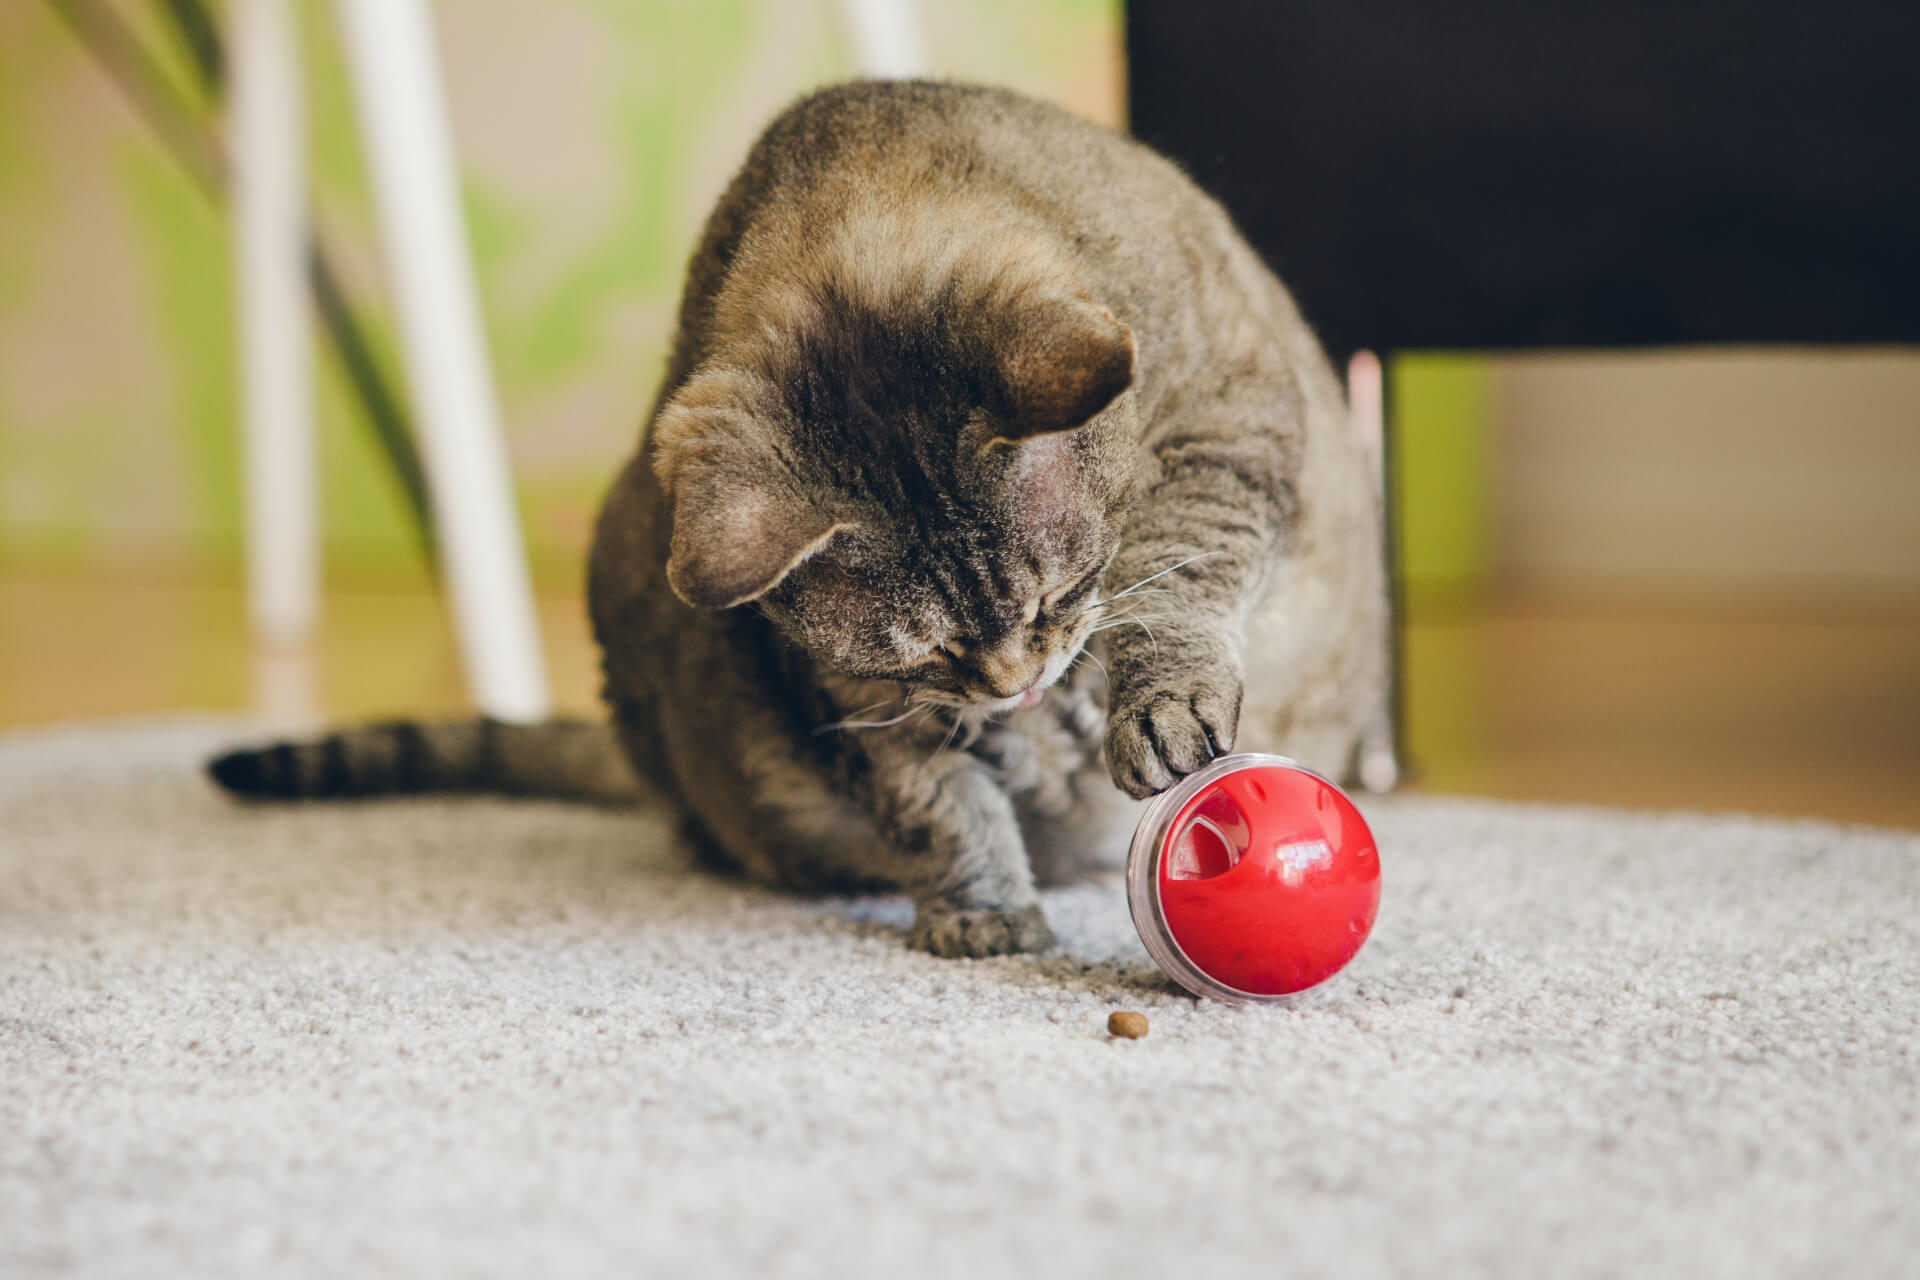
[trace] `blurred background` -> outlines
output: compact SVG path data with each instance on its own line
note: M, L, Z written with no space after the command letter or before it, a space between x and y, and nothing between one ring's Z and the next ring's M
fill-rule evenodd
M1526 799L1801 814L1920 828L1920 353L1909 346L1773 346L1496 353L1398 348L1387 358L1396 528L1405 588L1404 738L1417 786ZM0 728L164 711L262 709L243 583L243 474L229 218L150 128L65 5L16 0L0 6ZM634 445L661 371L682 271L702 217L761 126L797 94L856 69L841 5L825 0L441 0L433 8L460 187L556 706L592 709L596 670L580 597L584 545L600 492ZM326 591L302 695L321 717L452 711L469 705L447 617L403 494L335 361L315 357ZM1129 123L1128 14L1114 0L922 0L917 13L933 74L1007 84L1117 127ZM392 306L330 6L295 2L313 210L376 359L399 380ZM166 3L103 4L194 117L217 131L223 109Z

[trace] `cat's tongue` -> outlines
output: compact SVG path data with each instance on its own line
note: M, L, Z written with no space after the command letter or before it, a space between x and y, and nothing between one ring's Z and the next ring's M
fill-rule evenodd
M1039 704L1045 696L1045 688L1035 687L1024 692L1020 697L1017 705L1022 708L1032 707Z

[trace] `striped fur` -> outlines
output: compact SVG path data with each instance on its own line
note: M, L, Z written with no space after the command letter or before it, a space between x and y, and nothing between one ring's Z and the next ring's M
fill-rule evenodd
M825 90L772 123L715 209L689 268L674 349L649 432L602 507L590 568L590 606L605 659L605 693L632 756L724 858L797 889L891 883L916 898L915 944L940 954L980 955L1046 944L1033 885L1121 855L1141 798L1236 746L1284 751L1339 774L1385 695L1386 618L1375 483L1330 367L1292 301L1215 205L1167 162L1129 140L1012 93L931 83L863 83Z
M312 739L280 741L266 746L230 751L207 764L209 774L229 793L243 797L276 800L317 800L433 792L485 792L615 803L632 802L641 792L607 725L579 720L554 720L533 724L516 724L481 718L439 722L391 721L340 729Z

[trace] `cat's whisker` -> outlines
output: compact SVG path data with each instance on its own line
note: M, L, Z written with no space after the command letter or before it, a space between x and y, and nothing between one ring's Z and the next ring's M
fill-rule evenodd
M889 721L877 722L862 721L861 717L898 701L902 701L901 696L882 700L852 712L843 720L818 727L812 731L815 736L846 728L884 727L905 718L904 714Z
M1162 614L1146 614L1130 612L1101 619L1088 634L1095 634L1143 618L1149 621L1173 621L1170 616Z
M1219 554L1216 550L1198 554L1144 578L1122 591L1115 594L1108 599L1116 600L1131 594L1157 579L1195 562Z
M917 713L914 719L909 722L909 728L916 730L935 714L936 708L930 705L925 705L915 709Z
M1171 588L1157 587L1136 587L1122 594L1104 598L1096 603L1095 607L1105 608L1122 599L1132 599L1137 596L1151 594L1180 594Z
M1122 604L1116 601L1103 601L1096 608L1102 615L1116 613L1120 609L1135 610L1155 603L1164 604L1168 602L1153 602L1136 599L1129 599ZM1164 589L1155 588L1150 590L1146 594L1158 593Z
M1149 622L1169 622L1174 620L1174 615L1143 613L1136 610L1101 619L1090 631L1090 635L1121 626L1144 621Z
M937 748L930 754L930 758L949 748L962 723L962 717L956 715L952 721L945 737Z
M1108 630L1126 626L1138 626L1147 633L1157 656L1158 650L1157 636L1145 621L1135 618L1129 618L1102 626L1096 630Z
M1089 649L1083 649L1068 666L1069 673L1083 661L1091 661L1100 672L1104 680L1111 681L1110 674L1102 661Z
M849 719L816 728L813 733L817 735L838 730L883 728L899 724L915 713L911 708L900 715L885 720L867 721Z

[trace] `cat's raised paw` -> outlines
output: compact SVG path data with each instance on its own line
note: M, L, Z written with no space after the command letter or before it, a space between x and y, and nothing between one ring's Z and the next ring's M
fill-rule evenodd
M1158 793L1232 749L1237 729L1242 689L1238 681L1199 679L1183 685L1157 687L1138 699L1120 699L1110 717L1106 745L1107 761L1115 784L1138 800Z
M921 909L908 942L913 947L944 958L981 957L1048 950L1056 940L1039 906L1011 910L989 909Z

